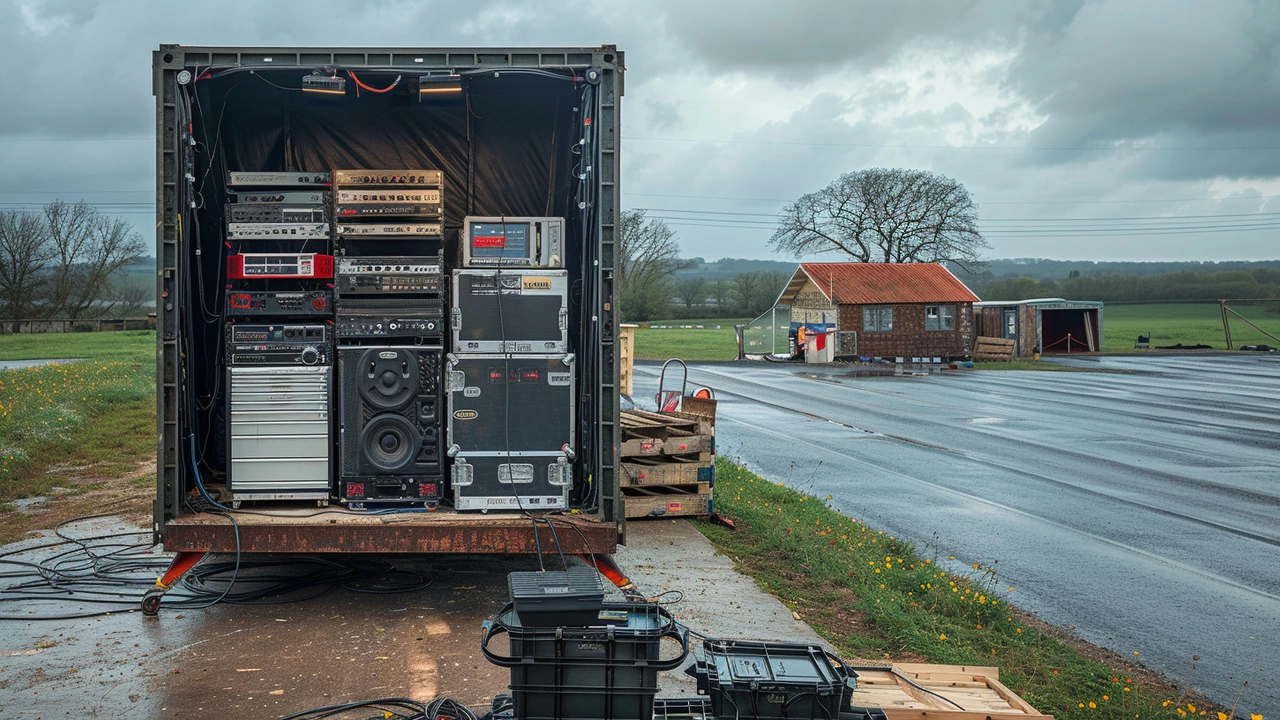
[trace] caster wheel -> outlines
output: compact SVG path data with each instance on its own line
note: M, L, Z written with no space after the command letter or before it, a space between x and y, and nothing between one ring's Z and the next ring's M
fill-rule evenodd
M149 590L145 593L141 603L141 608L144 615L149 617L153 617L157 616L161 605L161 601L165 591L157 587Z
M317 507L321 508L325 508L329 506L329 500L317 500Z
M241 501L237 500L231 501L230 506L233 510L238 510L241 506Z
M429 511L434 512L438 507L438 502L434 501L428 501L424 503L424 507Z

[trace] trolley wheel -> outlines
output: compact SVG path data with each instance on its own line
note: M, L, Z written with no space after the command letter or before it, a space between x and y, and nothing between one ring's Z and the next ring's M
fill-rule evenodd
M232 500L230 504L231 509L236 510L240 509L242 501L238 500Z
M427 510L431 511L435 511L438 507L439 504L438 501L424 501L424 506Z
M165 592L163 589L157 587L149 589L145 594L141 602L141 609L144 615L150 617L157 616L160 608L162 598Z
M317 500L317 507L324 508L329 507L329 500L326 499L322 500Z

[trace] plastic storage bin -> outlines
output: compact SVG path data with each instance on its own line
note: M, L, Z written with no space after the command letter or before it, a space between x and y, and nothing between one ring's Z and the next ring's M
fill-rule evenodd
M683 663L688 653L688 636L667 611L656 605L640 603L605 603L592 627L526 627L510 603L485 624L481 650L491 663L511 668L511 688L516 718L523 720L652 720L658 671L674 669ZM508 634L512 653L508 656L496 655L488 646L494 636ZM659 658L663 639L675 640L680 646L679 656L666 659Z
M720 718L752 718L760 720L834 720L843 711L848 711L857 675L838 658L831 655L820 645L707 639L703 644L703 656L698 663L699 691L709 695L714 715Z

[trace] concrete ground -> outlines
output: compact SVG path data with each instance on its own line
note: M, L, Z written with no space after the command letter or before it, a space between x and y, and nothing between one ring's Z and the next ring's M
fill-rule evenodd
M956 556L955 568L996 560L1011 601L1089 640L1179 679L1188 675L1195 655L1200 657L1192 681L1215 700L1231 705L1245 680L1250 682L1240 707L1280 708L1280 356L1225 355L1077 358L1060 361L1099 372L951 371L923 377L864 377L851 367L753 363L694 364L689 386L711 386L718 397L717 450L768 478L820 496L832 495L839 511L914 543L923 555ZM652 406L659 367L646 363L636 367L634 397Z
M0 621L0 716L7 718L107 717L112 718L273 718L315 706L388 696L429 699L442 693L483 711L495 693L506 692L509 672L486 661L479 649L481 623L504 604L507 572L538 568L533 558L445 556L389 558L400 568L422 574L433 581L426 589L407 594L371 595L336 589L317 599L284 605L220 605L206 610L166 611L153 620L134 613L71 621ZM685 598L670 609L694 630L713 636L818 641L811 629L792 618L791 611L743 576L684 520L658 520L629 524L630 544L616 559L646 594L682 589ZM682 674L665 672L659 683L665 697L693 696L695 687ZM72 528L83 535L125 530L118 522L99 520ZM0 612L12 614L37 608L10 604Z

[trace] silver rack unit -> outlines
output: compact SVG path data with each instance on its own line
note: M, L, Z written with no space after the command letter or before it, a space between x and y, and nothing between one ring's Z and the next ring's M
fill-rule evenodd
M326 503L330 495L330 470L332 379L332 366L242 366L228 368L229 405L228 412L228 466L227 485L233 504L245 500L317 500Z

